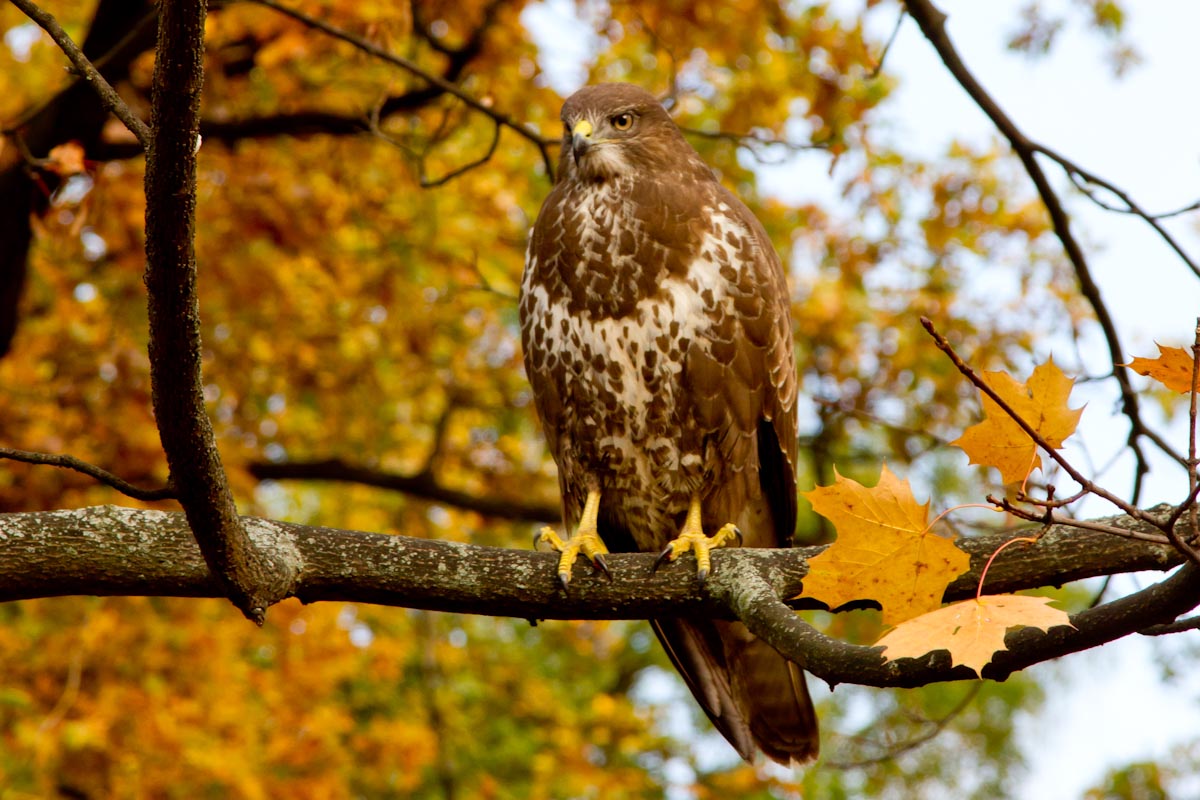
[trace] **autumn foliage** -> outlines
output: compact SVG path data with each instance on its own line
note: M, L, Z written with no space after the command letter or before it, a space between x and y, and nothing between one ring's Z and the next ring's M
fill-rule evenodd
M888 135L892 76L878 19L894 20L901 6L868 2L862 10L774 3L556 3L275 1L211 4L205 27L195 243L205 410L240 513L353 530L526 549L531 531L556 516L558 484L538 432L520 359L515 303L528 227L551 182L563 81L630 80L659 94L704 158L752 208L789 264L802 398L801 516L796 543L830 546L809 560L799 599L806 623L895 663L943 658L982 674L1021 628L1059 631L1096 599L1087 587L993 596L984 577L976 597L942 606L948 585L981 566L958 546L978 528L1069 526L1080 496L1110 501L1172 565L1197 558L1183 531L1197 491L1183 443L1151 432L1121 352L1100 353L1130 426L1137 484L1131 492L1103 487L1063 453L1083 413L1070 378L1088 376L1079 344L1103 325L1100 300L1080 287L1082 250L1052 212L1063 201L1025 173L1017 135L983 148L955 142L928 159ZM46 797L653 797L683 787L700 797L884 796L968 787L1000 797L1018 769L1013 711L1036 706L1043 684L1020 672L1003 683L940 684L893 692L844 687L820 700L827 761L803 775L756 770L696 742L705 729L644 624L618 621L530 622L343 603L278 603L256 629L225 601L150 597L51 597L0 604L0 799ZM73 456L143 488L171 488L152 403L146 284L146 157L134 138L69 71L61 50L12 4L0 9L0 449ZM140 118L150 121L157 3L47 0L44 4ZM8 459L0 461L0 512L22 514L111 503L176 510L175 502L133 499L82 473ZM1136 507L1149 447L1192 478L1190 500L1155 514ZM1128 367L1178 393L1194 389L1193 352L1162 346L1158 359L1133 358ZM827 183L833 202L761 191L764 166L801 166ZM1128 66L1119 6L1097 2L1076 5ZM1051 27L1031 5L1011 43L1025 52L1051 46ZM579 40L580 72L553 65L561 40ZM910 2L907 21L933 41L929 3ZM988 294L1000 274L1014 297L1001 303ZM83 573L62 544L64 579Z

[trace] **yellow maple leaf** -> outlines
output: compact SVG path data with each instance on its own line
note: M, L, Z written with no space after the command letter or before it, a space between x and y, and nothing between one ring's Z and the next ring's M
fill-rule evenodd
M966 665L979 674L997 652L1007 649L1004 641L1006 632L1013 627L1036 627L1045 631L1052 627L1071 624L1066 613L1049 606L1050 598L1019 595L995 595L962 601L901 623L881 638L876 644L884 646L884 659L890 662L904 657L916 658L936 650L949 650L953 665Z
M1154 359L1136 357L1128 364L1123 365L1143 375L1158 381L1170 389L1182 393L1190 392L1192 386L1193 358L1192 353L1183 348L1167 347L1156 343L1160 354L1158 358Z
M1004 371L985 371L982 379L991 388L1052 447L1057 449L1075 430L1083 409L1070 409L1067 402L1074 380L1066 377L1051 359L1034 370L1027 383L1020 383ZM993 400L984 393L982 399L985 420L969 428L952 444L964 450L970 456L970 463L998 467L1005 484L1023 481L1033 469L1042 465L1035 441Z
M969 557L949 540L928 531L928 503L917 504L907 481L900 480L884 464L878 484L872 489L835 473L835 483L804 493L816 512L833 522L838 538L827 550L810 560L800 597L812 597L834 608L853 600L871 599L880 602L885 623L894 624L939 607L947 584L969 569Z

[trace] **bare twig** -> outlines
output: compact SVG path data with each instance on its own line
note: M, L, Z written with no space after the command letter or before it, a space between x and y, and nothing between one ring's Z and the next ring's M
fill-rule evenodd
M153 501L171 499L176 496L174 490L169 486L151 489L140 488L109 472L100 467L87 462L70 455L52 454L34 452L0 447L0 458L31 464L54 466L75 471L86 475L132 498L144 501Z
M1197 382L1200 377L1200 318L1197 318L1194 341L1192 348L1193 354L1193 359L1190 389L1189 438L1188 473L1190 494L1194 498L1197 492L1197 455L1196 445L1198 404L1197 399ZM1198 519L1198 513L1194 500L1188 507L1191 523L1195 531Z
M1148 636L1159 636L1191 631L1200 629L1200 616L1194 616L1164 624L1153 625L1138 631L1138 633Z
M157 9L152 9L137 20L125 34L102 55L91 60L91 65L97 70L104 70L111 60L128 48L134 46L146 33L157 17ZM61 96L85 79L77 70L72 78L58 93L27 109L3 128L0 132L10 135L28 125L51 106L60 101Z
M541 155L548 175L553 175L554 164L547 149L548 141L542 138L539 133L508 115L497 110L448 81L427 71L411 60L390 52L356 35L273 0L249 0L255 3L270 8L307 26L350 44L368 54L401 68L440 90L457 98L472 109L489 117L498 125L508 128L535 145Z
M1001 408L1032 440L1035 444L1045 452L1081 487L1087 488L1089 492L1107 500L1115 506L1131 516L1137 516L1145 514L1130 503L1094 483L1084 476L1053 447L1025 420L985 381L959 356L947 339L938 332L928 318L921 317L920 322L933 339L938 348L947 355L955 366L967 379ZM1152 524L1158 525L1157 520L1146 518Z
M30 0L10 0L16 6L47 33L72 63L81 78L91 85L104 104L136 137L144 149L149 147L150 132L146 124L132 112L114 89L60 26L54 17L40 8Z
M1151 226L1197 277L1200 277L1200 266L1186 252L1176 239L1162 225L1160 221L1165 215L1152 215L1139 206L1126 191L1106 180L1084 169L1074 162L1048 147L1038 143L1030 143L1034 150L1041 153L1062 166L1075 185L1097 205L1107 210L1138 216ZM1114 195L1125 204L1125 208L1116 207L1102 202L1084 183L1101 187ZM1189 207L1172 212L1166 216L1172 216L1200 206L1199 202Z
M906 9L902 8L899 13L895 24L873 68L866 76L867 80L872 80L878 77L881 72L888 54L895 41L902 26L903 21L906 15Z
M926 719L925 723L929 726L926 731L900 744L884 746L885 752L878 756L854 761L822 761L822 767L845 770L868 767L894 760L900 756L917 748L935 738L969 707L979 693L983 685L983 681L976 681L953 708L939 719Z

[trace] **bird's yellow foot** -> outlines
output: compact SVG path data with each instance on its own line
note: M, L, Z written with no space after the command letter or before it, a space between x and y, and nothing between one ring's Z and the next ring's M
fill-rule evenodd
M558 579L564 590L568 588L571 578L571 569L576 559L581 553L588 558L596 569L603 572L611 581L611 574L603 555L609 552L597 532L597 521L599 502L599 491L593 491L588 494L580 521L574 535L564 542L551 527L544 527L534 537L535 548L544 543L561 553L558 566Z
M677 538L669 542L659 555L654 566L655 571L663 564L674 560L689 550L694 553L697 563L697 577L700 583L704 582L711 571L710 553L712 549L722 546L736 538L740 546L742 539L742 532L732 523L725 524L711 537L705 536L701 527L699 498L693 498L683 528Z

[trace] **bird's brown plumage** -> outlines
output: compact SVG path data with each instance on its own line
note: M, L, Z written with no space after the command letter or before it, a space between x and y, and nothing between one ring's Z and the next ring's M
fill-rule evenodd
M521 292L520 311L525 364L548 443L559 469L565 524L574 529L589 491L600 491L599 533L611 551L660 551L681 528L691 497L699 497L705 526L736 522L748 547L787 546L795 523L796 387L785 273L759 221L712 174L653 95L628 84L602 84L581 89L563 107L564 134L558 179L533 228ZM800 670L738 623L689 618L652 621L666 650L711 720L745 759L757 748L783 763L814 758L818 745L816 721Z

